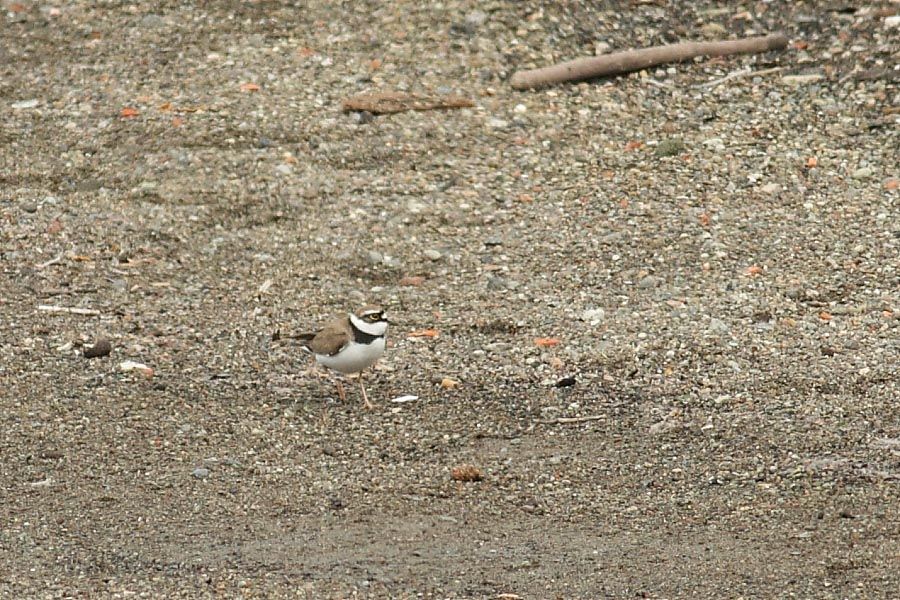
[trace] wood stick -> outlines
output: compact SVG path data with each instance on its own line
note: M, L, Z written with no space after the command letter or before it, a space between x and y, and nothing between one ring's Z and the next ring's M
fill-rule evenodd
M536 419L535 422L542 424L567 424L580 423L605 419L607 415L589 415L591 416L573 417L562 417L551 419Z
M687 42L620 52L606 55L576 59L548 67L514 73L510 81L513 88L522 90L540 87L568 81L580 81L598 77L615 75L635 71L670 62L680 62L700 56L722 56L738 54L757 53L786 48L788 41L787 36L781 32L772 35L732 40L705 42Z
M777 67L755 71L752 71L749 67L731 73L721 78L702 84L694 86L696 88L708 88L715 87L729 81L749 76L756 77L780 72L784 69L781 67Z
M59 264L63 258L63 254L61 254L56 257L48 260L42 263L35 265L37 269L41 270L53 265Z
M52 305L37 305L37 310L55 313L60 313L73 314L87 316L97 316L101 314L99 310L75 307L68 307Z

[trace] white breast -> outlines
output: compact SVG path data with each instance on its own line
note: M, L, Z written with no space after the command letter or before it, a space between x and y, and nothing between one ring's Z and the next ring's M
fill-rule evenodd
M335 356L316 355L317 362L329 368L347 374L357 373L367 368L383 355L385 348L385 338L380 338L367 345L352 342Z

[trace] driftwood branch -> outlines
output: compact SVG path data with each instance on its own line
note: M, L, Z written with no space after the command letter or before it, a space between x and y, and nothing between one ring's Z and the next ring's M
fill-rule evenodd
M36 310L54 313L61 313L88 316L98 316L101 314L99 310L75 307L68 307L52 305L38 305Z
M516 89L530 89L570 81L579 81L599 77L616 75L639 70L666 63L685 61L699 56L719 56L754 53L783 49L788 44L788 37L781 32L772 35L732 40L705 42L688 42L626 51L594 57L582 58L539 69L516 72L511 79L511 86Z
M360 95L345 99L342 104L343 112L362 111L367 111L373 114L388 114L413 110L418 111L473 107L474 103L470 99L455 95L434 95L416 94L392 91L384 91Z
M606 419L606 415L589 415L591 416L571 417L562 417L550 419L536 419L535 422L542 424L573 424Z

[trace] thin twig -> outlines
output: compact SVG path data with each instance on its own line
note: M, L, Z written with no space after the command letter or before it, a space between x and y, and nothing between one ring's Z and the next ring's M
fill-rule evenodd
M52 265L59 264L62 260L65 255L61 254L56 257L42 263L36 265L37 270L42 270Z
M649 84L665 89L671 90L674 89L674 85L668 82L659 81L652 78L647 78L645 81Z
M87 316L98 316L101 314L99 310L75 307L66 307L54 305L38 305L36 310L54 313L60 313L73 314Z
M749 76L759 76L771 74L782 71L784 67L776 67L757 71L753 71L748 66L747 68L735 71L721 78L702 84L694 86L698 88L710 88L715 87L725 82Z
M857 64L851 71L847 73L838 80L838 85L842 85L850 79L854 77L860 70Z
M543 424L572 424L606 419L606 415L589 415L591 416L573 417L561 417L553 419L536 419L535 422Z

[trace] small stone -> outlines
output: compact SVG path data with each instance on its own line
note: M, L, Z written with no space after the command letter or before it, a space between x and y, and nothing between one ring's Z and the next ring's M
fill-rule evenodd
M492 118L487 121L487 126L492 129L505 129L509 127L509 122L505 120L497 118Z
M39 100L35 99L31 99L29 100L19 101L11 104L11 108L15 110L21 110L35 108L39 105Z
M450 390L458 388L460 384L459 382L447 377L443 377L440 383L440 387L443 389Z
M112 346L109 340L105 338L99 338L93 346L85 347L83 351L83 356L87 359L102 357L107 356L111 353Z
M811 84L820 81L824 79L824 75L820 73L813 73L809 74L788 75L781 78L784 84L797 86Z
M577 382L576 377L571 376L560 379L553 386L557 388L569 387L574 386Z
M275 169L278 174L283 175L290 175L293 170L292 166L288 164L280 164Z
M605 244L616 244L625 238L623 232L612 232L601 237L601 242Z
M147 28L157 28L165 26L165 20L160 15L154 14L146 14L140 21L140 26Z
M726 334L730 331L728 326L721 320L717 318L711 318L708 329L710 332L720 334Z
M119 369L124 372L136 371L144 375L147 379L151 379L154 375L154 370L150 367L142 363L130 360L126 360L119 364Z
M422 285L425 281L425 277L421 276L405 276L397 283L401 286L412 287L417 287Z
M893 15L885 18L884 22L885 28L889 29L894 28L900 28L900 15Z
M206 479L210 473L209 469L202 467L198 467L191 472L192 476L198 479Z
M364 125L372 123L375 119L375 115L368 111L359 111L353 113L353 118L357 125Z
M596 56L602 55L611 52L611 46L608 42L599 41L594 43L594 52Z
M856 169L852 174L853 179L866 179L872 176L874 172L872 168L868 167L863 167Z
M484 244L487 246L499 246L503 244L502 238L497 236L492 236L484 240Z
M515 105L514 109L513 109L515 113L522 114L526 112L528 110L526 105L520 103L520 104Z
M508 289L509 285L506 279L496 276L490 276L487 283L487 288L491 290L503 290Z
M581 315L581 320L596 325L605 318L605 310L602 308L592 308L584 311Z
M503 353L509 351L511 347L510 343L502 342L493 342L487 344L483 346L483 350L488 353L495 354Z
M473 10L466 15L465 20L465 25L472 31L484 25L488 18L488 16L485 12L478 10Z
M705 37L709 38L713 38L720 37L728 31L721 25L717 23L709 22L711 23L706 23L700 28L701 32Z
M371 250L367 252L367 258L368 262L374 265L381 265L384 261L384 255L377 251Z
M428 249L423 252L424 256L432 261L436 261L441 259L443 255L439 251L432 249Z
M780 184L776 183L770 183L765 185L760 188L763 193L770 195L774 195L779 193L782 189Z
M650 289L656 287L660 284L660 279L651 275L648 275L642 278L638 284L638 288L643 289Z

